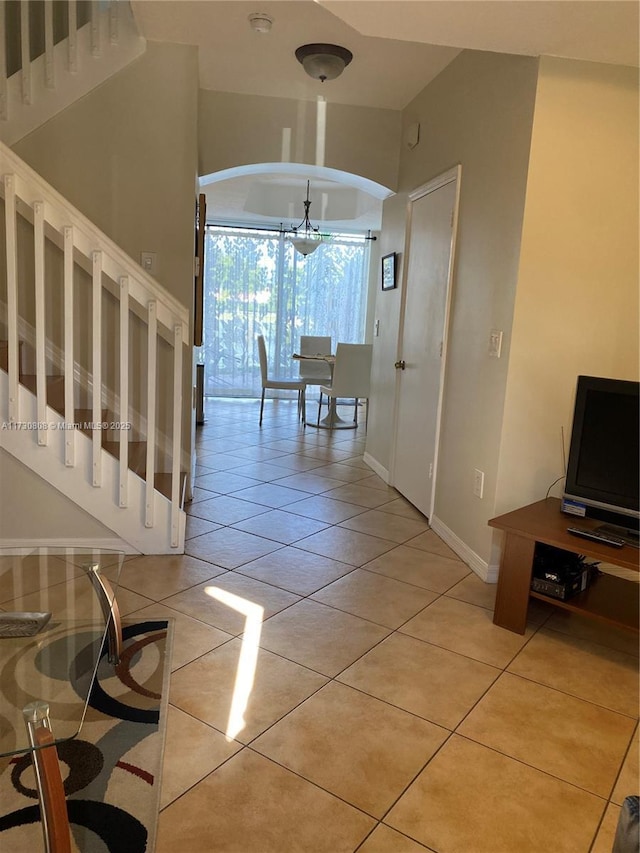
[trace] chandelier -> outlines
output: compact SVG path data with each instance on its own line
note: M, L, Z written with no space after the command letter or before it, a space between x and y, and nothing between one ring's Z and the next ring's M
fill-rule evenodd
M309 196L311 182L307 181L307 194L304 203L304 217L298 226L292 226L291 230L294 236L289 239L295 250L305 256L311 254L319 247L322 242L322 237L319 226L313 227L309 218L309 210L311 203Z

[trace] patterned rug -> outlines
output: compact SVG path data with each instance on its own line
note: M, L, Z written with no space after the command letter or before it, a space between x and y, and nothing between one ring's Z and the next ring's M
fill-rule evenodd
M123 624L124 649L120 663L115 669L108 664L106 648L102 649L102 656L83 726L78 737L58 746L72 833L72 850L83 853L153 853L155 841L168 700L171 624L163 620ZM0 850L15 853L32 853L42 849L43 840L30 755L0 759ZM69 676L51 671L45 673L47 677L60 678Z

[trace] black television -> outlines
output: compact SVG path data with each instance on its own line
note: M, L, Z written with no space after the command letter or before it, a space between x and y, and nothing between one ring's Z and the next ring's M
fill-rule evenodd
M639 382L588 376L578 376L573 421L562 508L565 513L602 520L602 527L615 533L631 544L638 545L638 529L640 521L639 472L640 416Z

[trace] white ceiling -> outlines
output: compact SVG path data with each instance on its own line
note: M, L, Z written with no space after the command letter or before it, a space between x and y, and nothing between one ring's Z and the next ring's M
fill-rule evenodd
M535 56L551 55L582 60L638 66L639 3L635 0L316 0L134 0L131 5L140 31L148 40L198 45L199 51L200 84L203 89L314 100L321 94L330 102L401 110L464 48ZM292 196L297 196L296 220L302 217L307 178L300 176L279 181L273 173L267 177L231 178L216 184L208 205L211 218L239 221L255 218L256 205L262 210L260 221L290 218ZM308 77L295 57L295 48L311 42L330 42L350 49L355 58L338 79L323 84ZM378 229L381 201L369 205L354 196L347 205L360 213L351 220L336 216L336 222L352 222L352 227ZM256 33L249 25L248 16L254 12L265 12L274 20L270 33ZM312 180L312 221L319 218L325 205L317 195L322 192L331 196L330 184L315 187ZM283 198L286 185L289 201L270 218L264 213L267 196Z

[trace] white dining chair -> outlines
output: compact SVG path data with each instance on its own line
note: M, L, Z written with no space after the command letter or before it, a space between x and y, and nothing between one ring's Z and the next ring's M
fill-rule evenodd
M299 371L300 379L305 381L305 385L316 385L331 384L331 370L327 362L317 361L308 361L300 360L299 365ZM316 336L300 335L300 355L312 356L321 355L332 355L332 341L331 336Z
M263 335L257 335L257 343L261 374L261 379L262 387L260 413L259 425L261 426L262 422L266 389L272 389L298 391L298 415L305 423L305 385L304 381L270 378L269 379L266 347Z
M332 381L330 385L321 385L320 390L320 397L317 421L319 425L322 400L322 396L326 395L337 403L338 398L354 399L354 422L357 426L358 405L360 400L367 400L367 421L368 419L368 403L370 392L370 379L372 355L372 344L356 344L338 343L337 347ZM330 406L330 413L336 411L335 406Z

